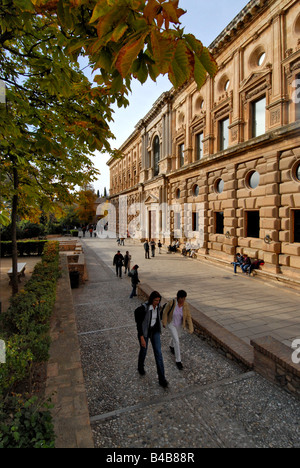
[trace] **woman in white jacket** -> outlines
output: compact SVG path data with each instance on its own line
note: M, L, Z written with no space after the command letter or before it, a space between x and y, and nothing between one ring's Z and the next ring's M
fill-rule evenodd
M171 334L171 338L170 349L173 354L175 354L176 364L179 370L183 370L183 366L181 360L180 342L179 340L182 333L182 329L188 329L191 334L194 332L194 328L191 315L188 304L186 302L187 293L181 289L177 294L177 299L172 300L165 306L162 321L163 326L166 327L167 326Z

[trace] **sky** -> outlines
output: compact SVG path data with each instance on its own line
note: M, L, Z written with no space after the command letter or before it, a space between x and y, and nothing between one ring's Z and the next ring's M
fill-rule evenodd
M207 48L234 18L247 4L249 0L179 0L179 6L188 12L181 17L181 27L185 27L185 32L194 34ZM130 105L125 109L121 109L115 108L114 121L111 125L111 129L116 138L112 143L113 148L119 148L131 134L134 130L137 123L141 119L151 110L153 104L163 92L170 90L172 86L167 77L168 76L162 76L157 79L157 84L150 79L142 86L136 79L132 83L132 92L129 96ZM101 195L104 191L104 186L109 190L110 186L109 169L106 163L111 156L96 152L93 161L95 166L101 173L99 180L93 183L95 190L99 190Z

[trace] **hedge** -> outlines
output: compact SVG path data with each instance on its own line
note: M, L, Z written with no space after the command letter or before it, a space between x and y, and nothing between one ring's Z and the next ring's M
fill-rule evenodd
M21 257L25 255L30 256L36 255L40 257L43 253L45 245L49 241L45 240L30 240L26 241L17 241L18 255ZM12 256L12 241L4 241L0 243L0 249L1 259L7 256L10 257Z
M42 428L37 428L39 436L38 441L34 435L31 443L22 431L22 424L12 439L11 432L15 426L16 415L8 414L6 410L7 405L3 405L3 400L8 401L12 399L12 392L19 388L25 381L30 382L34 364L47 361L49 357L50 338L49 336L50 320L56 298L56 284L60 275L59 260L59 243L50 241L45 247L42 260L35 268L31 278L22 290L12 298L9 309L1 317L1 326L0 338L6 342L6 364L0 364L0 448L48 446L53 447L53 441L48 439L48 435L52 433L49 427L49 412L42 410L32 410L32 404L30 412L26 398L23 405L16 404L18 415L23 414L23 420L29 413L36 416L34 424L46 424L47 431L46 440L40 437ZM23 430L30 433L27 420ZM47 423L42 419L46 417Z

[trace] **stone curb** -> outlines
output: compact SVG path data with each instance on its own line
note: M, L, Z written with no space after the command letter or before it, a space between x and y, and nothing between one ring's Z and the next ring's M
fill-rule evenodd
M90 423L86 393L82 369L79 342L68 269L66 256L60 255L62 274L57 286L57 296L51 323L51 338L50 357L47 367L46 398L51 398L53 406L52 413L56 439L55 448L94 448L93 438Z

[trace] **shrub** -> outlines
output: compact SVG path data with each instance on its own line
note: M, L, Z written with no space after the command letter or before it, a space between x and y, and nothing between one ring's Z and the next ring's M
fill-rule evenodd
M70 233L72 237L78 237L79 233L80 232L76 229L72 229L74 230L70 230Z
M59 263L59 245L55 242L49 242L45 247L41 263L37 264L31 278L22 291L11 299L11 304L7 312L1 316L3 330L1 338L5 340L6 346L6 364L0 365L0 448L52 448L54 444L54 436L50 413L42 409L36 405L37 400L32 398L18 399L12 398L11 392L26 380L30 382L32 367L35 363L47 361L49 356L50 339L49 335L50 319L55 301L57 280L60 274Z
M5 402L0 403L0 448L54 448L54 440L55 436L51 416L49 409L50 407L48 403L39 404L36 397L25 400L19 396L8 397Z
M46 240L32 240L28 241L17 241L18 255L21 257L25 255L30 256L34 255L41 256L43 253L44 248L48 241ZM9 257L12 256L12 241L2 241L0 244L1 257L3 258L7 256Z
M26 340L24 336L20 335L12 335L6 342L6 364L0 366L0 395L5 395L13 389L16 383L23 381L30 373L30 369L33 361L33 355L25 342Z

